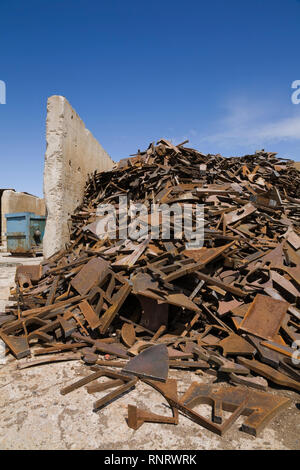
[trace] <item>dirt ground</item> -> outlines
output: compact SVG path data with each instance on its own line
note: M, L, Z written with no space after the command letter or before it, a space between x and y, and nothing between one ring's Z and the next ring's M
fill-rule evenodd
M257 449L300 450L300 395L294 392L269 386L269 391L291 399L291 404L271 420L257 438L243 432L239 429L245 418L241 416L222 438L214 434L181 415L178 425L145 423L137 432L129 428L126 422L128 404L132 404L153 412L170 416L170 409L162 396L149 386L139 381L134 389L98 412L93 412L93 402L108 392L104 391L89 396L84 386L64 396L60 394L60 389L89 374L88 368L79 361L43 365L23 370L17 370L17 362L10 354L6 359L6 364L0 366L0 449L84 449L127 450L134 449L157 450L233 449L240 450ZM199 376L191 372L170 370L169 377L178 379L178 393L184 392L193 381L209 383L214 381L216 377L206 374ZM5 283L13 285L15 266L0 258L0 311L3 311L5 304ZM200 405L195 410L210 418L210 408L205 405Z

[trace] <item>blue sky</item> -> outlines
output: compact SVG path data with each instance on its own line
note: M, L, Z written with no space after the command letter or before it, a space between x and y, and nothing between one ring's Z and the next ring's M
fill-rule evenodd
M0 188L10 187L42 196L43 189L43 162L45 150L46 97L56 94L65 95L90 130L115 161L148 146L149 142L165 137L176 143L189 138L190 145L206 153L221 153L226 156L247 154L262 148L277 152L284 157L300 161L300 106L292 103L292 81L300 79L300 0L268 0L152 1L30 0L0 0L0 80L5 81L7 89L6 105L0 105Z

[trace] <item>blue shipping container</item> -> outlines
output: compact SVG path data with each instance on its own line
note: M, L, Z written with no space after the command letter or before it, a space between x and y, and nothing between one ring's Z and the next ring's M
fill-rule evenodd
M6 214L7 228L6 237L7 235L7 250L12 253L26 253L40 251L42 250L42 242L44 234L46 221L46 216L41 216L28 212L24 212L22 213Z

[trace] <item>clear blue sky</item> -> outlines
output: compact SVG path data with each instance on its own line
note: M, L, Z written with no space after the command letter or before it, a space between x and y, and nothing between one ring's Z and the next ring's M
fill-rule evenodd
M152 1L32 0L0 0L0 79L7 83L7 103L0 106L0 188L10 187L42 196L43 162L45 146L46 97L55 94L65 95L91 131L113 158L117 160L147 146L150 142L165 136L176 143L188 138L191 145L206 153L221 153L226 156L249 153L261 148L279 152L281 156L300 160L300 105L291 104L292 82L300 79L300 0L220 0Z

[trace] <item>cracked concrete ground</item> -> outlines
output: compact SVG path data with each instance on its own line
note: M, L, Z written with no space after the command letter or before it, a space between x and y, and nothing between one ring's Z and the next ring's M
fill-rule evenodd
M240 417L222 438L203 428L181 415L179 425L145 423L139 430L135 431L129 428L126 423L127 405L132 404L153 412L170 416L170 409L162 396L145 383L138 382L136 388L96 413L93 410L93 402L108 392L99 392L90 396L84 387L64 396L60 394L60 389L89 374L88 368L79 361L48 364L22 370L17 369L17 361L9 354L5 365L0 366L0 449L93 449L116 450L145 449L149 450L242 449L261 449L300 450L300 395L294 392L273 387L269 388L270 393L278 394L291 399L291 405L273 418L257 438L251 436L239 430L245 417ZM178 379L178 393L184 392L192 381L211 383L215 378L207 374L198 376L190 372L170 370L169 377ZM0 259L0 280L7 278L9 283L14 277L15 267L2 265ZM202 405L195 409L208 418L210 410L208 406ZM6 301L0 301L0 312Z

